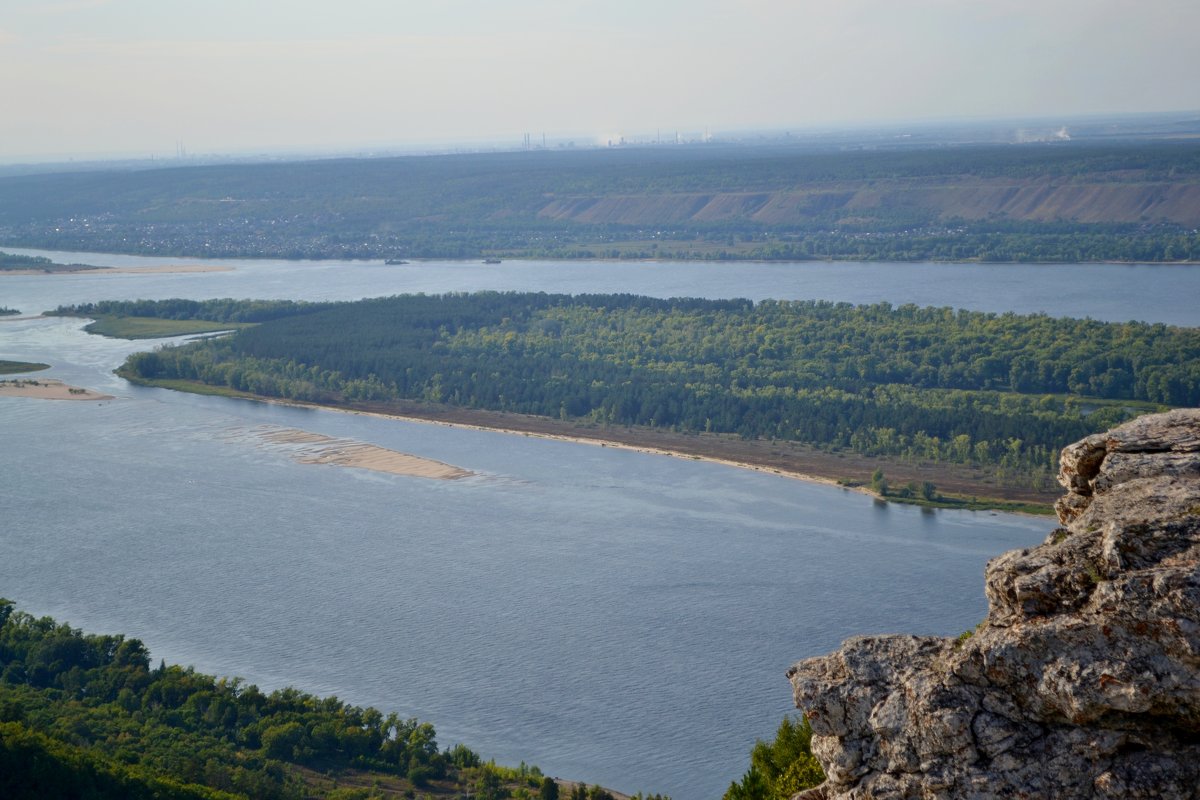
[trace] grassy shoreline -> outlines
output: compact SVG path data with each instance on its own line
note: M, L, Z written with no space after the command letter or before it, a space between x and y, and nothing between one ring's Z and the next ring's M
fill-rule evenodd
M388 403L310 403L265 396L188 380L147 380L118 369L118 374L135 384L199 394L374 415L439 424L630 449L695 460L704 460L865 493L884 501L935 508L1050 515L1058 493L991 485L978 469L950 464L911 464L895 459L829 452L791 442L747 441L725 434L680 433L661 429L567 421L522 414L410 402ZM867 488L872 471L882 467L896 483L931 481L939 487L939 494L933 501L918 497L880 496Z

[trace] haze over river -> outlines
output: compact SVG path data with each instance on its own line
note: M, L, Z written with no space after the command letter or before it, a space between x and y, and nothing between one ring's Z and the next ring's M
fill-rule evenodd
M127 354L158 344L104 339L82 333L80 319L0 318L0 358L50 363L54 368L37 374L114 395L103 403L0 398L0 595L93 632L121 632L144 639L158 657L272 688L289 685L433 722L443 747L459 740L501 763L534 762L549 774L692 800L716 797L746 769L753 739L770 736L792 706L784 671L794 660L830 650L851 634L890 632L953 635L973 626L985 613L981 572L990 556L1043 540L1053 521L987 513L934 512L874 502L863 495L715 464L520 436L132 387L111 373ZM233 267L225 272L0 276L0 304L33 315L61 304L110 299L189 297L347 299L400 293L503 289L906 303L1197 325L1200 269L1162 266L1082 266L525 262L426 262L404 265L146 258L7 250L119 267L209 263ZM439 481L297 462L286 447L265 443L262 425L292 428L360 441L453 464L477 474L459 481Z

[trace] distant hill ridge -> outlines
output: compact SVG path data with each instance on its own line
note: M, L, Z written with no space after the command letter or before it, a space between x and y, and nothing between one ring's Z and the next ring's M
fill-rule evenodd
M939 221L982 220L996 216L1019 221L1101 223L1169 222L1184 225L1200 225L1200 181L1157 180L1123 183L1083 179L967 179L959 181L945 180L932 186L926 181L867 181L815 188L759 192L686 193L571 197L552 197L537 213L542 217L593 224L645 225L748 220L775 227L840 210L843 224L862 224L864 215L890 208L922 209Z
M702 147L506 153L205 166L24 175L0 178L0 245L184 255L319 258L476 257L482 255L549 257L813 258L1056 261L1103 260L1200 261L1200 142L1073 143L971 146L886 151L817 151L778 147Z

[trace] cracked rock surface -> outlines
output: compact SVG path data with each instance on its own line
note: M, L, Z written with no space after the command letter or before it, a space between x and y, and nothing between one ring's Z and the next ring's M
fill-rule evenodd
M798 663L788 671L797 705L812 723L814 753L826 770L826 784L797 796L809 800L847 798L1200 798L1200 409L1145 416L1066 447L1062 453L1059 480L1069 493L1055 505L1062 524L1039 547L1006 553L988 563L985 584L990 611L978 630L965 640L907 636L860 637L847 640L838 652Z

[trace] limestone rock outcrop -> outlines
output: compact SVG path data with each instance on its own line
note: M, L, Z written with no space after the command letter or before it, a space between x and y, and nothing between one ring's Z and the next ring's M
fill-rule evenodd
M797 796L809 800L843 798L1200 798L1200 409L1145 416L1063 449L1059 479L1069 493L1056 504L1061 526L1040 546L999 556L986 567L987 617L970 637L956 639L898 636L852 638L833 654L800 662L788 671L797 705L812 723L814 753L826 770L826 784Z

